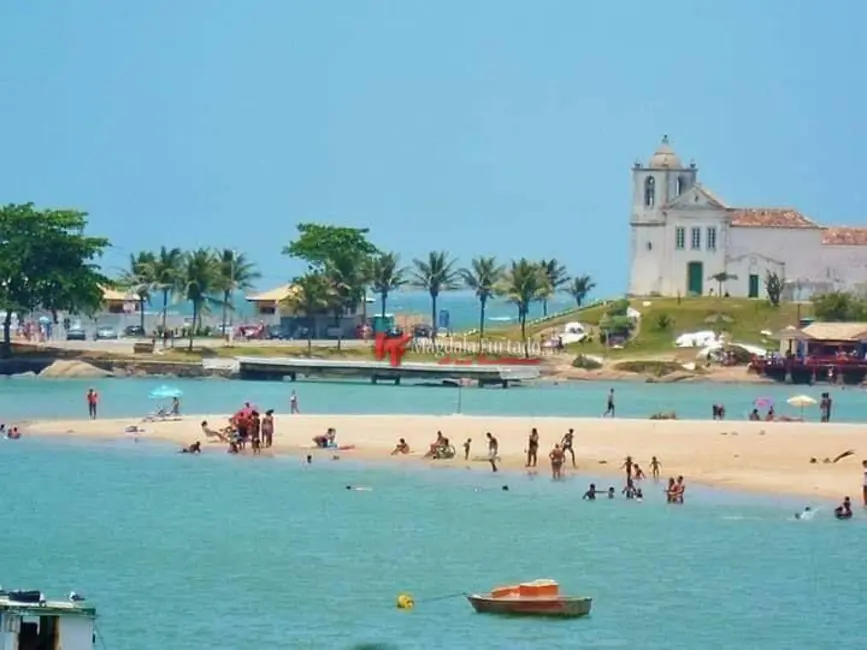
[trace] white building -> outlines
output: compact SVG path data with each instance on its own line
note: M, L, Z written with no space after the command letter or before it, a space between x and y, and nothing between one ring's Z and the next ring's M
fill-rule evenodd
M867 227L824 227L792 208L733 208L697 181L698 169L693 161L684 167L665 137L646 165L636 162L633 168L633 197L631 221L631 270L629 290L630 295L707 295L717 291L717 282L711 277L724 272L733 277L726 282L723 290L733 296L766 297L765 278L770 271L786 279L785 297L806 298L812 293L843 289L867 295Z

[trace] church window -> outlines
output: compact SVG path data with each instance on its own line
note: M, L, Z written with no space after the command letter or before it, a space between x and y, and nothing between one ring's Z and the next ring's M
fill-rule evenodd
M678 177L677 181L676 182L676 196L680 196L683 192L684 186L685 185L684 180L682 177Z
M707 227L707 234L706 245L708 250L715 251L717 246L717 231L716 227Z
M675 231L675 248L678 250L683 250L685 247L685 228L681 227L677 227Z
M693 227L691 230L691 249L696 250L701 250L701 228Z
M645 207L654 207L655 201L655 180L653 177L649 177L645 180L644 189L644 199Z

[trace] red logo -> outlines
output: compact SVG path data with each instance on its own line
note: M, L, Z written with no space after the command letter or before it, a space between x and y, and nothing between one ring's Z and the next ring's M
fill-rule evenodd
M391 365L395 367L399 366L410 342L412 337L408 334L404 334L398 337L387 337L385 333L377 333L375 337L374 346L374 355L377 361L381 361L388 357Z

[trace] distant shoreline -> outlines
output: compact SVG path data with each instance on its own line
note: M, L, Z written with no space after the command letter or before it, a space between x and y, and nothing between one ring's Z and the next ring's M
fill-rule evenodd
M278 415L274 446L268 453L297 456L313 455L315 464L336 455L348 459L399 464L403 467L452 467L491 472L486 460L463 461L462 442L472 437L471 459L485 456L484 433L490 430L500 441L501 468L509 472L524 471L525 443L530 427L538 427L541 439L537 471L540 477L551 476L547 453L567 428L574 428L579 475L612 477L610 484L619 490L623 484L622 461L629 454L650 476L649 459L655 454L662 463L661 480L681 474L690 482L722 488L732 488L760 494L780 494L838 500L847 495L860 502L861 456L856 454L836 464L821 462L848 449L867 450L867 432L861 424L837 424L683 420L661 421L633 419L395 415ZM229 416L222 414L184 416L183 420L143 423L139 417L91 421L70 419L30 421L22 427L26 435L105 439L131 437L124 428L134 425L146 429L137 436L175 443L180 447L201 439L205 453L226 453L223 444L207 444L199 426L206 419L212 427L222 425ZM431 461L421 458L439 429L458 451L458 459ZM350 450L314 449L312 439L331 425L338 430L338 444L355 446ZM389 456L399 436L406 439L413 452L410 456Z

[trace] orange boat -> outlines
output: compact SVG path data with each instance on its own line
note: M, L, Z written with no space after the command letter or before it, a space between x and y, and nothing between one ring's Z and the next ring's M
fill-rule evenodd
M559 584L552 580L537 580L532 582L509 586L495 588L488 594L474 594L466 597L476 612L502 615L576 618L588 615L591 609L592 598L564 596L559 593Z

